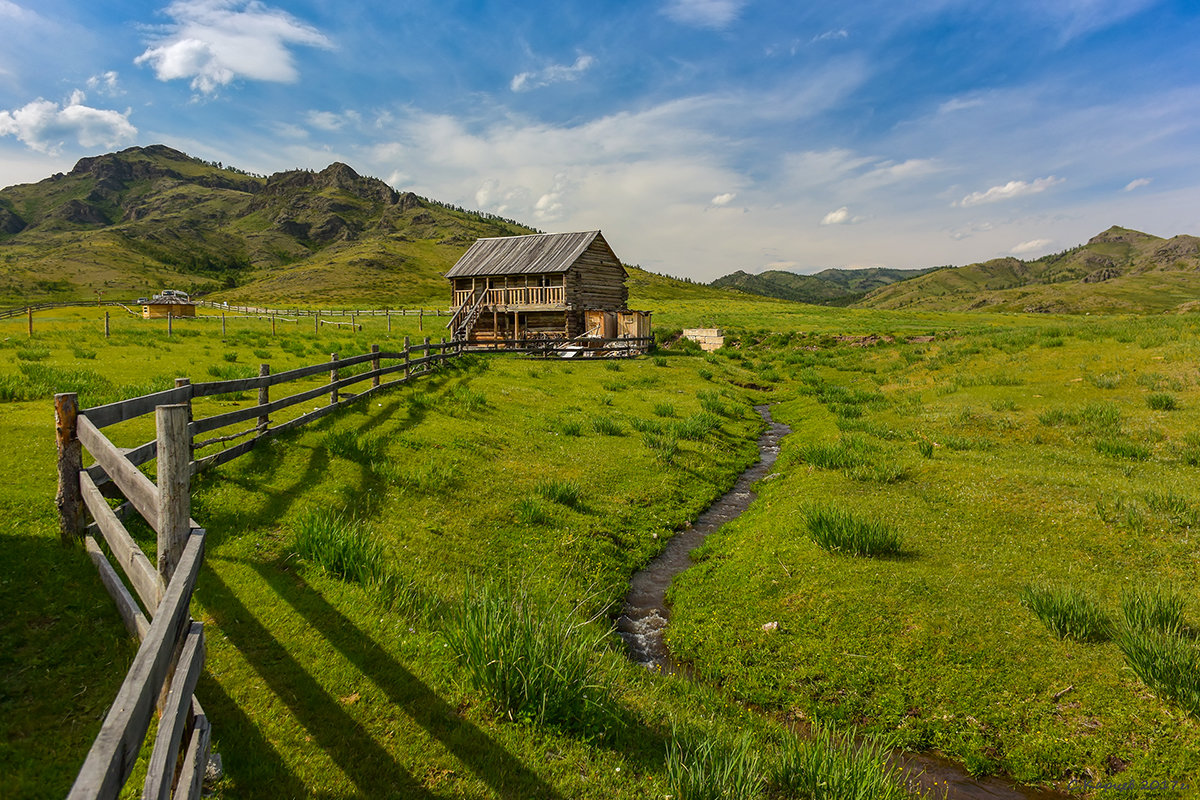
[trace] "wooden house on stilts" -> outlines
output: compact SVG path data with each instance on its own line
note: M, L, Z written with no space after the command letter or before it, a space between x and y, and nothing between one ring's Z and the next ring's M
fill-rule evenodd
M449 325L454 339L463 341L467 348L519 350L611 355L645 351L651 342L650 312L632 311L627 308L628 291L624 281L628 274L600 231L479 238L444 276L451 281L452 317Z

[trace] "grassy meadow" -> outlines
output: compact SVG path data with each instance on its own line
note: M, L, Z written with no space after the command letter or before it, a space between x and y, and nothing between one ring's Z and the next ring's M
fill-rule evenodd
M1131 318L944 315L830 309L679 289L636 274L631 307L653 309L659 332L712 323L730 330L730 347L709 356L682 345L620 364L475 356L323 419L196 479L192 514L210 533L192 614L206 623L208 658L198 691L226 769L216 797L820 797L821 788L846 779L873 796L902 797L905 787L879 763L884 743L943 750L977 773L1006 772L1027 783L1064 785L1082 777L1200 781L1200 731L1187 677L1155 666L1192 657L1200 618L1195 471L1200 461L1197 323L1187 317ZM116 316L107 341L94 308L39 314L30 340L23 319L0 322L0 507L6 525L0 539L0 759L12 797L65 795L135 650L84 552L57 544L52 392L75 389L86 406L166 387L180 374L198 381L281 370L444 331L414 318L364 319L364 332L331 329L247 319L178 321L169 340L163 322ZM694 567L675 582L669 642L705 681L653 676L627 663L608 622L629 577L754 461L761 401L794 429L752 509L709 539ZM1057 634L1078 624L1042 622L1083 605L1100 620L1098 637ZM105 430L122 447L152 438L146 418ZM249 395L198 401L197 417L252 402ZM785 722L808 720L820 735L802 742ZM881 736L856 753L847 730ZM133 530L152 549L153 533Z

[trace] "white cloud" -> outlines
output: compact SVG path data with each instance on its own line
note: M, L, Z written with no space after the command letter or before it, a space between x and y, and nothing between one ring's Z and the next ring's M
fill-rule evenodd
M1128 192L1133 191L1137 189L1151 184L1153 179L1147 178L1139 178L1130 182L1124 187L1123 191Z
M1006 184L994 186L982 192L975 192L967 195L957 204L961 207L967 207L1006 200L1039 193L1064 181L1052 175L1044 178L1038 178L1031 182L1019 181L1010 181Z
M357 124L361 122L361 117L357 112L352 110L339 113L335 112L313 110L306 113L306 120L311 127L330 132L338 131L348 124Z
M13 135L31 149L48 154L57 154L69 139L84 147L111 147L133 140L138 130L129 122L130 109L123 112L95 108L84 105L86 97L82 91L75 91L67 102L62 105L40 98L12 111L0 110L0 135Z
M166 33L135 60L136 64L150 64L160 81L191 78L191 87L201 93L210 94L240 77L255 80L286 83L297 81L298 75L289 45L303 45L330 48L332 43L321 32L282 10L270 8L257 0L176 0L165 11L174 21L166 27Z
M670 0L664 9L664 13L675 21L683 24L714 29L724 29L736 19L747 0Z
M1008 251L1014 255L1024 255L1043 250L1053 243L1053 240L1049 239L1040 238L1019 243Z
M844 206L836 210L828 213L824 216L819 224L822 226L854 224L864 221L864 217L851 215L849 208Z
M103 94L111 96L116 95L121 93L118 86L118 72L110 70L101 74L92 76L87 80L86 85L90 90L99 91Z
M40 19L36 13L25 8L9 0L0 0L0 18L6 18L21 21L31 21Z
M736 193L732 192L727 192L714 196L709 203L714 206L721 207L726 206L736 198Z
M578 80L579 76L593 65L594 57L585 54L579 56L572 65L552 65L537 71L523 72L513 77L510 84L511 90L515 92L528 91L553 84Z

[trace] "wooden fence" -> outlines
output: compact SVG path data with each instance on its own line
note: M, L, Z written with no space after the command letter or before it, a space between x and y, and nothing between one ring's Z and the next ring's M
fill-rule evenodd
M194 694L205 656L203 624L189 617L190 601L204 554L205 532L190 516L190 481L193 474L249 452L260 439L305 425L337 409L428 371L463 352L457 342L410 344L407 336L402 352L381 352L376 345L367 353L276 373L263 364L258 377L198 383L180 377L173 389L81 410L74 393L55 396L59 483L57 499L63 543L82 541L130 632L141 640L140 647L69 794L69 798L117 798L131 773L157 706L160 717L142 796L156 799L200 797L211 735L210 724ZM152 413L156 416L156 439L132 448L117 448L100 429ZM193 420L193 399L255 390L259 392L255 405ZM135 511L157 532L156 564L141 550L122 522ZM270 387L327 373L329 382L271 401ZM272 413L328 394L327 404L277 425L270 424ZM197 442L198 436L254 419L253 428ZM196 451L239 439L246 441L208 456L196 458ZM157 483L151 481L137 466L157 458ZM341 371L366 364L370 368L344 378ZM353 394L344 389L368 381L371 385ZM105 498L112 496L125 501L114 510ZM93 457L95 464L83 467L83 449ZM132 593L111 562L119 564Z
M446 309L374 309L360 310L338 309L277 309L243 306L237 306L203 300L194 300L197 306L251 315L282 316L309 316L316 315L328 317L367 316L448 316L451 312ZM0 310L0 320L25 316L33 312L54 308L118 306L141 306L136 300L123 301L93 301L69 301L47 302Z

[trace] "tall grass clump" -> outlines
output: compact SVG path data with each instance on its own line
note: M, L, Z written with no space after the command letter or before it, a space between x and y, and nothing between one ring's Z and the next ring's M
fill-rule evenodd
M322 444L330 455L341 457L351 461L365 464L377 458L382 450L382 440L376 436L362 436L354 428L338 428L326 432L321 439Z
M1195 640L1176 633L1152 629L1127 627L1122 631L1117 640L1129 666L1151 690L1176 702L1195 718L1200 719L1200 647Z
M1121 608L1126 625L1129 629L1137 631L1154 631L1170 634L1180 633L1185 630L1182 598L1168 588L1159 586L1154 588L1144 587L1132 588L1122 593Z
M759 797L765 781L758 754L748 735L733 739L720 736L704 736L692 741L675 734L667 746L666 777L671 796L685 800L748 800Z
M888 755L896 744L887 739L870 736L859 737L853 729L840 734L824 723L813 723L807 738L789 737L784 741L778 760L772 769L771 784L787 796L806 798L810 800L905 800L923 795L910 792L904 772L894 763L889 762Z
M604 634L596 632L575 610L538 604L526 593L508 591L469 580L459 606L451 615L445 630L446 641L465 666L471 682L508 720L555 726L566 730L587 733L598 732L606 726L613 710L610 681L597 660Z
M515 519L522 525L535 526L549 523L552 519L551 515L542 505L537 497L524 497L517 501L514 510Z
M581 435L583 430L581 421L573 418L562 418L553 423L553 428L559 435L577 437Z
M1150 409L1154 410L1167 411L1175 410L1179 407L1175 396L1164 392L1155 392L1147 395L1147 404Z
M643 432L643 440L646 445L653 453L656 459L665 464L672 464L679 455L679 440L673 430L658 431L648 430Z
M456 387L447 394L444 401L446 409L449 413L471 413L479 411L486 407L486 399L483 393L461 385Z
M367 586L388 583L389 571L386 551L381 542L371 536L361 523L327 510L309 510L301 515L294 527L294 544L297 555L328 574L343 580Z
M684 440L699 441L705 439L709 434L720 426L720 418L711 412L701 411L675 423L672 427L675 436Z
M827 469L847 469L864 465L868 460L871 448L866 439L860 436L843 436L835 443L813 443L806 445L799 452L805 462L815 466Z
M1109 457L1143 461L1150 459L1151 452L1146 446L1124 439L1112 437L1097 439L1094 445L1096 452Z
M17 359L23 361L41 361L47 359L50 355L50 351L48 348L36 346L28 346L30 347L18 348L15 352Z
M1103 642L1111 639L1113 628L1111 620L1091 597L1071 587L1060 587L1041 585L1025 585L1020 596L1020 603L1029 609L1054 633L1061 638L1071 638L1081 642Z
M570 508L578 508L583 504L584 491L582 486L576 481L557 479L552 478L539 482L535 488L536 492L551 501Z
M433 455L419 459L415 459L402 463L376 460L371 462L370 467L375 474L392 485L415 493L429 495L443 492L455 486L461 478L462 470L458 462Z
M654 412L656 416L667 418L672 418L676 416L676 409L671 403L662 402L654 404Z
M600 416L592 419L592 426L594 431L600 435L611 436L618 436L623 435L624 431L620 424L613 418L606 416Z
M849 512L835 506L810 506L801 511L811 537L821 546L830 551L860 556L895 555L900 553L902 545L898 532L889 525L878 521L860 518Z

